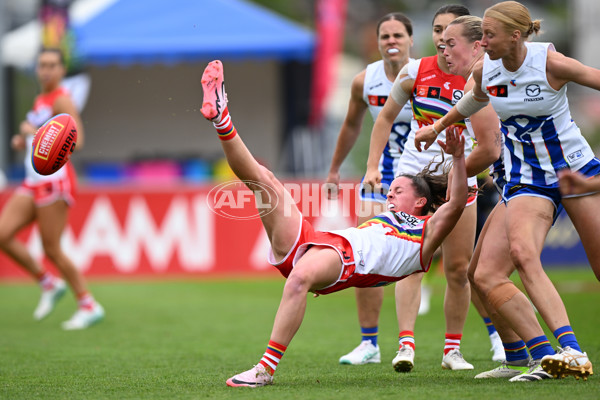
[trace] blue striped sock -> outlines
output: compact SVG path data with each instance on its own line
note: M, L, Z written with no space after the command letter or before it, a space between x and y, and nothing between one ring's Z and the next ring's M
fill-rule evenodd
M564 348L568 346L578 351L582 351L579 345L575 335L571 327L572 326L567 325L557 329L553 333L556 339L558 340L561 347Z
M516 342L506 343L503 342L503 345L506 357L506 362L511 362L523 360L527 359L529 356L527 351L527 347L524 341L520 340Z
M492 322L490 318L485 317L483 320L487 328L489 336L496 332L496 329Z
M367 340L372 342L373 346L377 346L378 332L378 326L376 326L371 328L367 328L361 327L362 338L362 342Z
M551 355L555 354L555 352L546 336L542 335L534 338L527 342L526 344L530 354L531 354L532 359L537 360L541 359L544 355Z

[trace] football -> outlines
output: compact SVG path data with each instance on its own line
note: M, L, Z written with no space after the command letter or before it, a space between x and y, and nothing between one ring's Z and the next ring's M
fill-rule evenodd
M74 119L68 114L59 114L50 119L38 129L33 140L32 163L34 170L41 175L51 175L60 169L69 159L71 154L75 149L77 138L77 129Z

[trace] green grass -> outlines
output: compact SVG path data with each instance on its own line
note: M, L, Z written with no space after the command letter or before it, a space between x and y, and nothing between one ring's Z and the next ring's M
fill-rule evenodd
M399 398L422 399L597 399L600 392L600 378L593 376L586 382L568 379L530 383L513 383L495 380L476 381L472 377L478 372L493 368L487 331L476 312L471 308L465 329L461 350L475 367L476 371L443 371L440 366L444 332L442 304L444 282L442 277L433 276L434 294L431 312L417 320L416 334L417 348L416 369L408 374L396 374L390 365L397 348L397 332L392 287L387 287L380 325L380 345L382 349L382 364L356 367L338 365L337 358L358 344L359 336L353 290L309 299L307 313L303 324L281 362L273 386L253 389L225 387L225 379L256 364L266 347L284 279L234 281L92 282L92 290L108 311L104 323L85 331L65 332L60 329L60 322L68 318L76 305L71 298L62 301L55 312L43 322L34 322L31 316L38 298L38 288L31 284L0 284L0 399L96 399L163 398L167 399L212 398L357 399ZM551 271L550 275L561 293L580 343L595 362L600 363L600 341L598 337L600 306L600 286L589 268L569 272Z

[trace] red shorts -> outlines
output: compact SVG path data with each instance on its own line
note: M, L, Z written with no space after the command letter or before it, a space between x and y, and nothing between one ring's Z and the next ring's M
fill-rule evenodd
M311 246L325 246L330 247L336 250L342 262L342 267L338 279L327 287L313 291L319 294L327 294L342 290L351 287L358 287L363 288L384 286L400 280L413 273L422 272L426 272L428 269L420 269L403 276L374 274L366 272L362 272L363 266L356 264L352 247L350 242L342 236L328 232L315 231L311 224L303 218L296 242L284 259L278 263L274 262L272 251L269 255L269 262L278 269L283 276L287 278L297 262Z
M74 204L74 196L76 188L76 175L74 169L70 163L64 166L67 172L60 177L55 179L45 180L33 183L23 182L16 190L17 193L32 197L36 206L41 207L51 204L58 200L65 200L70 207Z
M390 277L371 274L365 274L355 273L356 267L351 244L342 236L329 232L315 231L313 227L307 220L303 219L298 237L293 247L283 260L278 263L274 262L272 252L269 256L269 262L278 269L283 276L287 278L297 262L305 253L309 248L316 245L330 247L336 250L342 262L342 267L338 279L330 285L324 288L313 291L319 294L327 294L342 290L351 287L368 287L379 286L392 283L405 277Z

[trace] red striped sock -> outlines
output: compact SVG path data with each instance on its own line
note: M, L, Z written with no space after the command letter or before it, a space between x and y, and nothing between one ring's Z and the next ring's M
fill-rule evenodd
M88 292L84 292L82 293L77 295L78 303L79 308L87 310L92 310L95 303L93 296Z
M233 139L237 134L237 132L233 124L227 106L222 112L220 120L217 122L213 122L214 127L217 131L219 139L225 141Z
M444 355L445 355L449 352L454 349L459 349L460 347L460 343L462 338L462 334L452 334L446 333L445 336L445 340Z
M279 363L287 348L287 347L270 340L268 344L267 348L264 354L259 363L265 367L266 371L273 375Z
M415 349L414 332L412 331L403 331L399 333L399 347L401 348L405 345L411 347L414 351Z
M35 275L39 283L43 290L49 290L53 288L54 287L54 283L56 278L50 273L45 270Z

